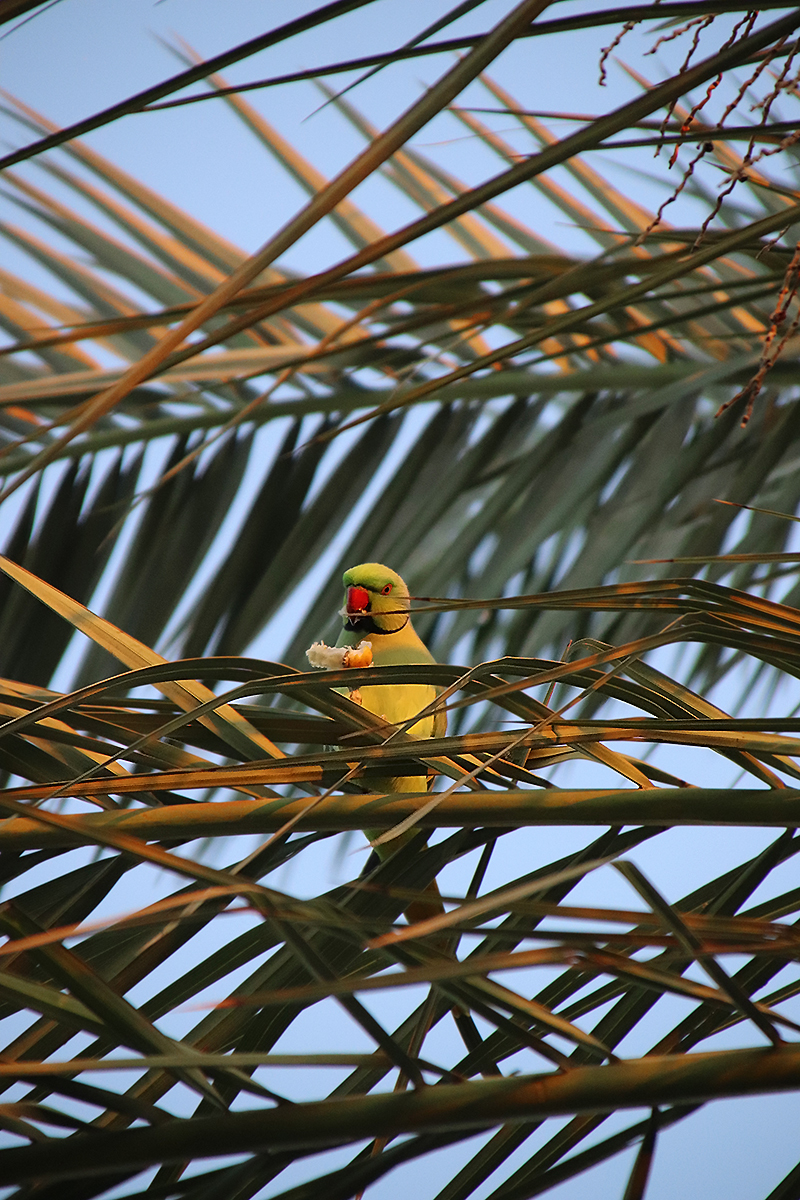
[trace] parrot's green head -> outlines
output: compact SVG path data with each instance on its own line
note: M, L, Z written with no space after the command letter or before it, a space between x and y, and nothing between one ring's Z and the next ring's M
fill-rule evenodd
M348 569L343 576L345 591L345 604L341 612L346 630L367 636L371 634L389 634L397 632L408 624L410 603L408 588L400 576L386 566L376 563L366 563Z

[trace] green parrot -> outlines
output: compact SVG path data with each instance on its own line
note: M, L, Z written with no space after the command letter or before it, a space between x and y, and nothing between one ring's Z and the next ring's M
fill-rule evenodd
M366 563L350 568L344 573L345 603L342 610L343 630L337 642L338 647L356 647L363 639L371 642L373 666L434 663L434 658L415 631L411 620L409 591L403 579L394 571L379 563ZM362 705L369 711L399 726L433 703L438 691L432 684L405 684L365 686L358 688ZM407 730L414 738L441 737L446 733L446 715L442 710L425 716ZM435 880L426 891L436 895L437 901L420 902L406 909L407 918L419 920L443 911ZM413 792L422 790L420 775L381 779L382 790L390 792ZM383 860L413 834L409 833L375 849ZM366 834L372 841L373 833L365 829Z
M434 663L434 658L414 630L409 611L410 605L408 588L400 576L382 564L366 563L348 569L344 574L345 604L342 610L343 630L336 644L340 647L356 647L361 640L370 640L372 648L372 662L374 666ZM363 705L367 710L399 726L436 700L437 690L431 685L421 684L369 686L359 689ZM408 730L415 737L443 736L446 728L446 714L438 711L423 718ZM415 791L420 789L414 777L394 779L389 791Z

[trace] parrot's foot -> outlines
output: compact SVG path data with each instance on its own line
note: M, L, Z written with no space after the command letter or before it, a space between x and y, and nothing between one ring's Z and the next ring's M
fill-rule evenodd
M372 643L363 639L356 647L331 647L322 642L316 642L311 645L306 652L306 656L311 666L323 669L356 668L368 667L372 665Z

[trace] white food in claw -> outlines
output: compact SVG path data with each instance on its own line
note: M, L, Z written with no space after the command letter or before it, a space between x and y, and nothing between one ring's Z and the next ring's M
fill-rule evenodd
M363 639L356 647L331 647L322 642L316 642L311 645L306 652L306 657L312 667L323 669L333 669L367 667L372 664L372 643Z

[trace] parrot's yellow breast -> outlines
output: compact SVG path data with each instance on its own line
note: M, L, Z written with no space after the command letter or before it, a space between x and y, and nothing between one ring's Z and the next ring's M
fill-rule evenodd
M436 698L436 690L433 686L424 684L363 686L359 689L363 707L377 716L384 718L392 724L401 725L422 710L433 703ZM434 715L430 713L405 731L415 738L432 738L434 731Z

